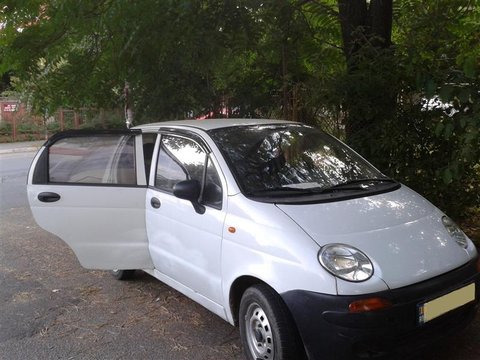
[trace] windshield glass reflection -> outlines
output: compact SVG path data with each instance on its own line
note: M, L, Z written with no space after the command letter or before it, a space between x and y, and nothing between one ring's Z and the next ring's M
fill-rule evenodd
M363 179L388 179L372 166L347 147L332 137L316 129L303 125L292 124L288 125L231 127L212 130L210 133L230 164L239 184L245 193L252 194L268 191L280 191L313 192L325 190L343 184L353 183ZM356 189L362 190L361 186L356 183ZM348 191L353 188L343 188Z

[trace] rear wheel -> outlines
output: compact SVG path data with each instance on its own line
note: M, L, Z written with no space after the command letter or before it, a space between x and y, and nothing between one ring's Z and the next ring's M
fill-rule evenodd
M279 295L271 288L264 284L257 284L247 289L243 295L240 304L239 317L240 332L246 358L252 360L270 360L305 359L305 353L296 326L288 309Z
M118 280L128 280L132 279L134 274L135 270L123 270L115 269L111 271L112 275Z

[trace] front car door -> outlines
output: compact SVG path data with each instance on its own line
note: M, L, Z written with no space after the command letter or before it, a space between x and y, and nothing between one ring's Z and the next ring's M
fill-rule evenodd
M150 250L155 267L161 274L162 280L182 291L216 313L220 313L224 311L218 304L223 304L221 286L221 249L222 233L225 217L225 185L212 154L200 137L182 133L162 133L156 146L157 154L156 168L150 178L150 184L147 194L147 228L150 245ZM173 193L174 185L183 180L196 180L201 184L200 203L203 211L197 211L190 201L177 198Z
M99 269L152 269L153 265L149 253L145 222L146 175L141 132L126 130L124 131L97 131L93 132L75 131L60 133L52 137L39 151L32 164L28 178L28 198L33 215L37 223L44 229L58 236L70 246L83 267Z

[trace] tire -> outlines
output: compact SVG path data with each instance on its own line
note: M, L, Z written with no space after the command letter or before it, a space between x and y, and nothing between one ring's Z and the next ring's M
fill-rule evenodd
M129 280L133 278L135 271L136 270L122 270L114 269L116 270L112 270L111 273L117 280Z
M247 289L244 293L241 300L239 312L239 319L240 333L245 355L248 360L294 360L305 359L305 351L293 319L287 307L279 295L270 287L264 284L257 284Z

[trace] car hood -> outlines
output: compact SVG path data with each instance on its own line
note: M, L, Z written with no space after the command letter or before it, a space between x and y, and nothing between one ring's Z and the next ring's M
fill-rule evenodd
M464 264L470 260L470 254L458 245L448 234L441 222L442 213L422 197L407 187L403 186L398 190L378 195L335 202L315 204L295 205L278 204L277 206L303 229L320 247L330 243L341 243L353 246L364 252L373 262L375 275L383 280L389 288L394 289L419 282L447 272Z

